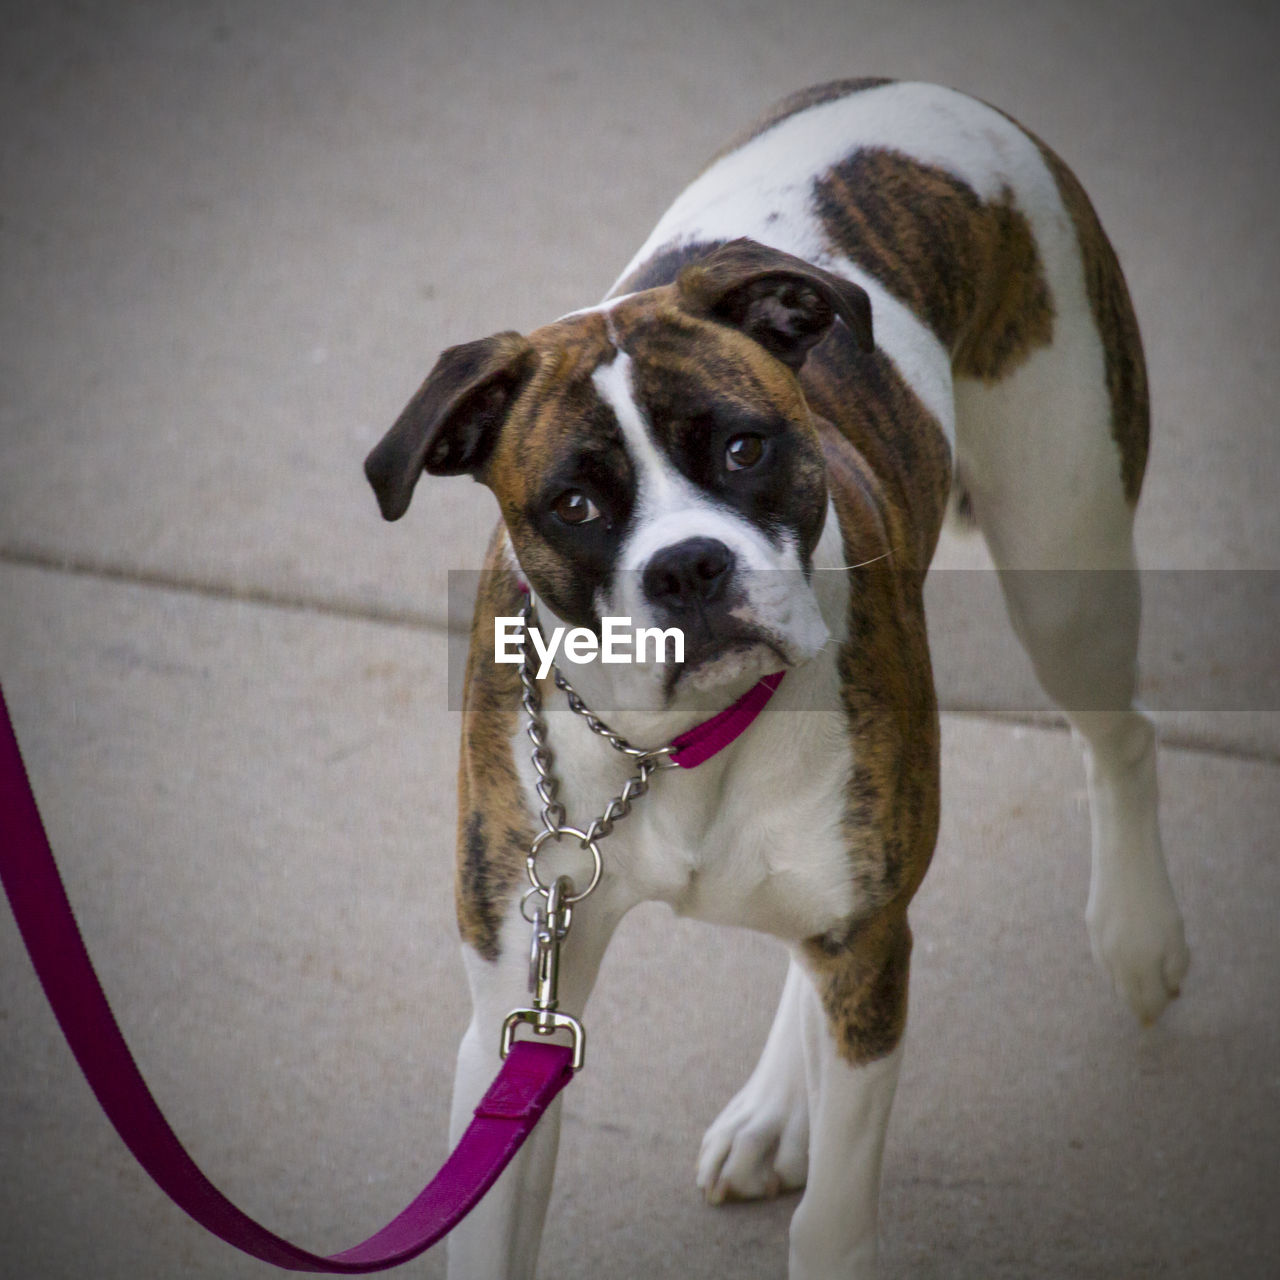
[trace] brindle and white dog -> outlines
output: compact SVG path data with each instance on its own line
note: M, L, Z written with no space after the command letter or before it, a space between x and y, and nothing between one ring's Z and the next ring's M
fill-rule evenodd
M598 627L603 615L686 630L685 664L575 668L571 675L588 704L633 742L656 746L735 699L765 673L785 666L789 675L753 726L701 769L665 771L604 846L606 875L565 942L562 1005L581 1011L612 930L634 904L656 898L691 916L763 930L785 941L793 959L760 1064L704 1137L696 1180L712 1203L804 1187L789 1235L791 1280L873 1275L881 1152L901 1056L911 939L906 909L930 862L938 821L938 724L921 589L951 495L963 494L1000 570L1009 615L1045 690L1067 713L1085 748L1092 818L1092 877L1086 918L1095 956L1140 1019L1152 1021L1177 992L1189 958L1157 831L1154 729L1133 703L1139 598L1130 530L1147 454L1148 403L1141 343L1121 270L1081 186L1054 153L1000 112L947 88L859 79L800 92L718 156L673 205L605 300L527 335L508 332L447 350L366 466L386 518L403 514L419 476L470 474L493 490L502 514L477 607L468 669L460 766L457 906L475 1012L460 1053L452 1124L456 1138L494 1070L503 1015L527 1001L528 927L518 910L539 807L521 721L518 668L493 662L494 617L519 614L522 582L531 588L542 624ZM556 1109L450 1246L450 1275L460 1280L532 1277L551 1183L560 1123ZM549 732L569 818L587 823L619 789L631 768L542 682ZM564 867L582 872L566 840Z

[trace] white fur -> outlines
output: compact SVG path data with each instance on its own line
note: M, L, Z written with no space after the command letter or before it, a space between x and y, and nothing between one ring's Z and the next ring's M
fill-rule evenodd
M805 1192L791 1222L788 1280L841 1280L874 1276L878 1257L878 1200L884 1144L903 1053L902 1042L887 1056L865 1065L852 1065L837 1054L817 993L808 981L798 986L803 1031L802 1042L811 1131L808 1176Z
M797 115L714 164L677 200L622 276L663 246L749 236L857 280L871 295L877 343L949 434L1002 580L1011 617L1048 693L1069 706L1080 690L1110 689L1118 709L1070 715L1086 747L1093 828L1093 867L1087 916L1094 953L1139 1017L1153 1019L1176 992L1188 962L1181 920L1165 870L1156 815L1155 743L1150 723L1132 703L1137 632L1131 529L1109 426L1101 344L1089 312L1071 223L1035 145L999 113L949 90L906 84L868 90ZM839 532L829 511L809 597L835 640L791 673L749 732L695 772L665 771L603 847L607 870L599 891L579 909L564 955L563 1006L580 1014L613 926L638 901L657 898L694 917L760 929L793 944L842 920L856 907L840 827L853 750L840 704L834 649L844 636L847 575L821 571L843 563ZM1055 302L1054 341L995 386L951 380L949 357L931 333L873 280L827 250L810 203L813 179L859 146L889 147L951 172L988 200L1009 191L1032 226ZM711 1201L807 1183L792 1225L789 1280L867 1280L875 1274L878 1175L902 1048L869 1066L853 1067L838 1056L812 983L794 959L775 1022L756 1072L706 1133L697 1178ZM667 541L701 531L720 538L756 565L786 558L748 525L703 499L656 450L631 391L625 355L597 373L597 386L615 410L640 478L641 520L623 555L633 569ZM554 1162L559 1110L553 1108L528 1150L451 1243L450 1274L457 1280L531 1278ZM496 965L467 955L476 1015L460 1054L455 1130L492 1073L502 1013L523 999L527 929L513 904ZM557 700L546 708L568 820L584 827L619 790L630 768ZM671 708L619 710L615 726L634 742L657 746L741 691L730 684L714 692L687 690ZM543 874L584 874L580 853L551 845ZM511 740L527 801L536 808L526 740L520 732ZM1093 580L1015 572L1034 568L1118 570ZM591 693L616 700L619 690L601 683Z

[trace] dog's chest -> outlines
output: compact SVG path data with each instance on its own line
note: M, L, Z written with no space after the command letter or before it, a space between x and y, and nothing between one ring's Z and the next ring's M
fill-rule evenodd
M786 939L803 939L823 932L849 917L856 907L847 843L843 830L846 789L854 758L846 722L840 710L834 663L819 659L802 672L793 671L750 731L715 758L693 770L667 769L654 775L649 790L600 844L604 867L603 895L622 911L643 900L663 900L681 915L764 931ZM571 713L557 708L546 713L562 799L571 825L585 829L621 789L633 768ZM566 870L576 879L582 875L586 859L566 842L559 848L548 844L543 877ZM527 805L536 813L535 776L522 733L512 740Z

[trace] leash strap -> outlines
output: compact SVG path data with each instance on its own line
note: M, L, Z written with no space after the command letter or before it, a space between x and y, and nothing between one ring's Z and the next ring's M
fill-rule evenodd
M0 691L0 875L25 944L56 1017L84 1075L121 1138L161 1189L202 1226L242 1251L282 1269L314 1273L361 1274L387 1269L415 1258L445 1236L481 1199L532 1131L542 1113L573 1076L569 1047L523 1041L515 1043L459 1144L440 1171L404 1211L365 1242L334 1256L315 1255L273 1234L245 1214L212 1185L182 1146L150 1093L117 1024L85 948L39 816L4 700Z

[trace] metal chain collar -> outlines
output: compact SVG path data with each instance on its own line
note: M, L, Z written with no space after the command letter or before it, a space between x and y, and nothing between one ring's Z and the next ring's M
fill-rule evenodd
M555 683L566 695L571 710L584 718L591 731L606 740L610 746L635 760L637 771L585 831L568 824L565 807L557 798L559 781L553 770L554 757L549 745L528 632L536 622L531 597L523 606L522 658L520 668L523 707L528 721L526 731L532 745L531 758L536 774L543 830L533 839L525 862L531 887L520 902L521 915L533 926L529 960L529 986L532 1007L514 1009L503 1022L500 1053L506 1059L518 1028L528 1025L539 1038L568 1030L573 1042L572 1068L580 1070L584 1062L586 1034L580 1019L559 1010L558 986L561 944L568 935L574 907L596 889L604 872L598 841L611 833L616 822L630 812L633 801L648 792L651 773L674 764L669 746L647 751L633 746L596 717L558 669L553 668ZM565 836L575 837L593 858L592 874L587 887L578 893L569 877L560 874L550 885L538 876L537 857L545 842ZM529 901L539 898L530 917Z
M523 622L520 675L523 708L527 718L526 733L532 744L531 758L538 780L535 788L542 803L541 818L543 829L533 840L526 861L531 888L521 905L526 919L525 904L535 893L549 899L553 887L538 877L537 855L548 840L573 835L593 857L591 882L581 892L569 891L563 898L566 908L586 898L598 885L604 868L597 841L611 834L617 821L629 814L633 802L649 790L649 777L658 770L675 767L669 745L654 749L637 748L593 714L559 669L552 667L555 684L565 693L569 708L584 719L589 729L618 751L634 759L638 770L585 831L569 824L564 806L557 798L559 781L553 770L554 756L548 744L547 727L535 674L533 651L528 632L537 623L532 599L527 599L521 611Z

